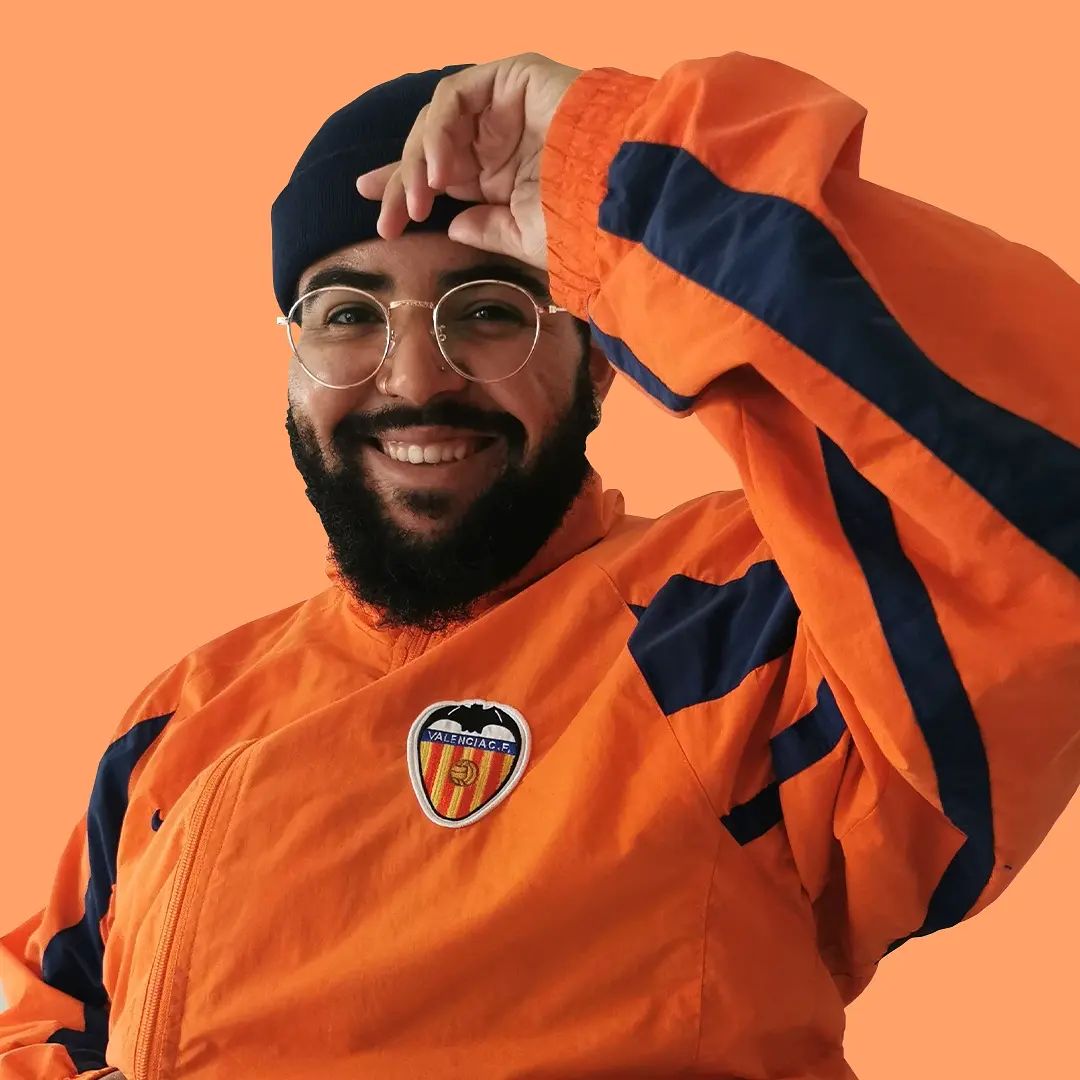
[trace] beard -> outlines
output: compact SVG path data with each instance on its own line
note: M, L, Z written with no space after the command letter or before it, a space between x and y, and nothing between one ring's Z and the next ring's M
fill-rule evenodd
M381 626L438 631L467 619L474 603L521 572L559 526L592 471L585 454L586 438L600 423L600 405L586 362L579 363L571 402L528 464L524 463L525 431L521 423L507 413L490 413L453 400L435 401L421 409L397 405L368 416L348 415L337 425L330 440L338 462L329 465L311 426L290 407L285 420L293 458L328 537L331 556L343 583L356 598L381 609ZM506 464L498 477L473 499L458 521L433 536L418 534L397 524L388 514L383 499L363 470L360 450L381 431L403 426L450 425L506 439ZM455 502L447 493L403 489L393 494L401 504L432 519L448 514Z

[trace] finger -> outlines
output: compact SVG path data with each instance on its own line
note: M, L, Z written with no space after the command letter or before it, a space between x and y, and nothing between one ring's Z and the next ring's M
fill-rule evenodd
M461 184L451 184L445 189L445 194L454 199L465 202L485 202L485 197L478 178L474 178L468 182Z
M359 193L362 197L373 200L381 199L389 180L400 163L395 162L361 174L356 181L356 186Z
M405 189L402 181L400 169L396 169L387 184L382 197L382 204L376 227L378 234L384 239L394 239L402 234L409 221L410 217L406 203Z
M420 110L407 138L402 153L400 173L404 187L407 211L414 221L424 221L430 213L435 194L428 182L428 172L426 159L424 153L424 136L430 106L426 105Z
M447 171L444 162L450 159L452 155L453 142L448 132L443 129L429 128L425 135L424 142L425 157L427 164L427 177L429 185L438 190L445 190L447 181L446 176Z
M505 61L499 60L467 68L441 80L435 89L429 107L428 123L438 130L450 127L457 116L464 115L479 115L491 101L498 71Z
M433 186L442 190L455 170L460 168L459 154L466 147L471 147L476 119L491 101L497 74L503 61L494 61L486 64L473 66L441 80L435 89L428 110L425 138L425 148L428 156L429 178Z
M422 157L414 157L409 160L403 159L399 175L403 186L407 213L412 220L419 222L426 220L431 211L435 195L427 182L426 163Z
M477 130L477 118L473 113L459 112L448 117L445 124L437 125L429 119L424 135L424 149L428 172L428 183L437 190L444 192L449 184L464 182L480 173L475 156L474 147Z
M481 205L472 207L459 213L449 225L447 235L451 240L483 250L505 255L524 261L528 261L522 242L521 233L508 206Z
M443 192L451 198L465 202L481 202L485 199L476 174L476 165L471 165L462 171L468 175L457 177L441 191L436 191L436 196ZM391 177L400 166L400 162L395 162L358 177L356 187L362 197L375 201L382 199Z

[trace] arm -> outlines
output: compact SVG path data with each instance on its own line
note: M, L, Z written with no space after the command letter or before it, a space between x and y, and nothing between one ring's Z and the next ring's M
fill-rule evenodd
M99 763L87 813L73 832L60 861L46 908L0 940L0 978L7 1007L0 1015L0 1080L94 1080L98 1077L120 1075L106 1063L110 1003L104 980L103 962L117 879L117 857L120 835L135 774L168 721L170 714L153 714L148 692L133 706Z
M859 179L857 167L863 109L817 80L778 64L737 54L681 64L656 81L605 69L584 74L566 92L547 136L541 177L552 288L557 301L589 321L610 360L667 411L698 416L736 462L752 512L800 612L789 668L804 687L771 744L776 790L794 857L840 966L864 969L905 938L950 925L986 906L1011 881L1074 793L1080 772L1077 726L1080 535L1080 401L1073 359L1080 336L1080 288L1047 259L984 229ZM842 725L815 759L799 738L832 713Z

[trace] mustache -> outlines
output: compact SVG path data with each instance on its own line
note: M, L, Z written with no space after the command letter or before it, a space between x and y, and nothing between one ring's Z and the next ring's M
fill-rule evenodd
M391 406L369 414L349 414L337 423L331 438L334 448L339 454L346 455L353 453L365 443L386 431L397 428L424 426L457 427L483 435L500 436L506 439L512 451L524 447L526 434L524 427L517 419L507 413L487 411L464 403L449 400L432 402L421 408L406 406Z

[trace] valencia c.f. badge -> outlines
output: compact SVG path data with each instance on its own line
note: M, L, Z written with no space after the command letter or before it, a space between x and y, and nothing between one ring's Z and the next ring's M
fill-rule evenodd
M522 715L509 705L474 699L462 701L444 701L429 706L417 717L409 733L407 753L411 781L421 807L428 818L439 825L455 828L472 823L503 801L520 779L528 759L530 740L529 729Z

